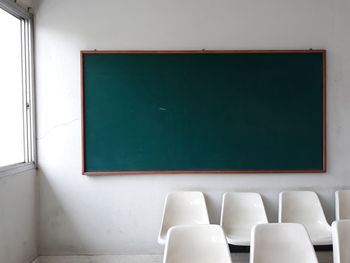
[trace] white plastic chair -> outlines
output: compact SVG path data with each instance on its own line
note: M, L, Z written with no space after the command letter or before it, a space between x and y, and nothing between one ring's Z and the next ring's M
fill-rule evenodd
M335 192L335 204L336 216L336 220L346 219L350 219L350 190L340 190Z
M318 261L312 244L305 227L300 224L290 223L284 223L280 224L276 223L270 224L260 224L253 227L252 232L252 238L250 253L250 263L317 263Z
M169 228L173 226L180 225L207 224L209 224L209 219L205 200L204 196L202 192L192 191L179 191L177 192L172 192L167 195L164 208L162 221L160 231L158 238L158 242L161 244L165 244L167 233Z
M165 248L163 263L232 263L231 257L225 236L222 229L219 225L188 225L184 226L178 226L172 227L169 231Z
M222 226L228 242L233 245L244 246L250 246L251 230L254 225L264 223L268 223L268 221L263 203L261 196L257 193L252 193L234 192L232 193L225 193L223 196L220 225Z
M349 263L350 261L350 252L349 248L350 240L350 220L339 220L341 221L336 221L332 223L332 227L333 247L333 263Z
M331 228L326 219L320 202L318 197L315 192L309 191L289 191L280 193L279 198L279 223L299 223L304 225L307 230L313 245L331 245L332 243Z

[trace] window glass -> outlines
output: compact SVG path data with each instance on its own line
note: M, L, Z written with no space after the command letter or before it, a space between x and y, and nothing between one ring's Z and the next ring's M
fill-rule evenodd
M23 118L22 79L21 45L21 20L1 9L0 10L0 166L2 166L24 162L24 141Z

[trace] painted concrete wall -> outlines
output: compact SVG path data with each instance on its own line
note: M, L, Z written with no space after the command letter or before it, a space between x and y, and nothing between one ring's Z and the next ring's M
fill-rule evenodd
M22 6L26 8L31 7L33 7L34 3L35 0L17 0L17 3Z
M349 46L350 2L346 0L198 0L148 0L104 0L98 1L38 0L36 10L36 48L38 120L38 141L40 176L40 251L42 255L77 254L144 254L161 253L163 248L156 243L161 218L164 199L167 192L179 189L203 191L206 195L211 220L214 224L219 222L221 198L224 191L257 191L262 193L270 221L276 221L278 192L288 189L313 189L319 194L329 222L334 219L334 193L336 189L350 187L350 139L349 135L350 123L350 57ZM204 49L290 49L325 48L328 52L328 125L328 173L320 174L176 175L141 175L88 177L81 174L80 83L79 50L91 49Z
M0 263L30 263L37 255L37 211L38 213L37 205L38 201L36 175L36 170L31 170L18 174L0 178Z

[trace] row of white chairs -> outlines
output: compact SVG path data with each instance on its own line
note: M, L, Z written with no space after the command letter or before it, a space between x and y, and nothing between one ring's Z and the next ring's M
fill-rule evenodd
M265 223L252 226L251 236L250 263L318 263L314 248L305 227L301 224L293 223ZM222 228L218 225L200 225L187 225L171 227L167 236L163 262L168 263L232 263L231 257L226 238ZM350 252L348 248L350 240L350 220L335 221L332 225L333 235L333 247L334 263L350 263Z
M252 227L258 224L268 223L268 221L261 196L257 193L251 193L234 192L223 194L221 217L220 224L224 231L228 243L233 245L246 246L250 246ZM311 191L286 191L279 194L279 210L278 223L298 223L303 225L307 230L313 245L332 245L332 233L331 228L326 219L320 202L316 193ZM204 224L210 224L205 199L202 192L192 191L181 191L169 193L166 198L161 227L158 239L159 244L165 244L168 230L173 226L181 225ZM350 190L336 191L336 219L350 219Z

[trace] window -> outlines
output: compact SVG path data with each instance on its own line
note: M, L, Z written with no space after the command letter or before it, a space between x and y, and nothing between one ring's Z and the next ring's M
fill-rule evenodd
M1 38L0 45L0 174L6 173L9 174L9 171L18 169L22 170L34 167L35 155L34 132L33 74L32 51L32 26L30 13L13 2L6 0L0 0L0 34Z

